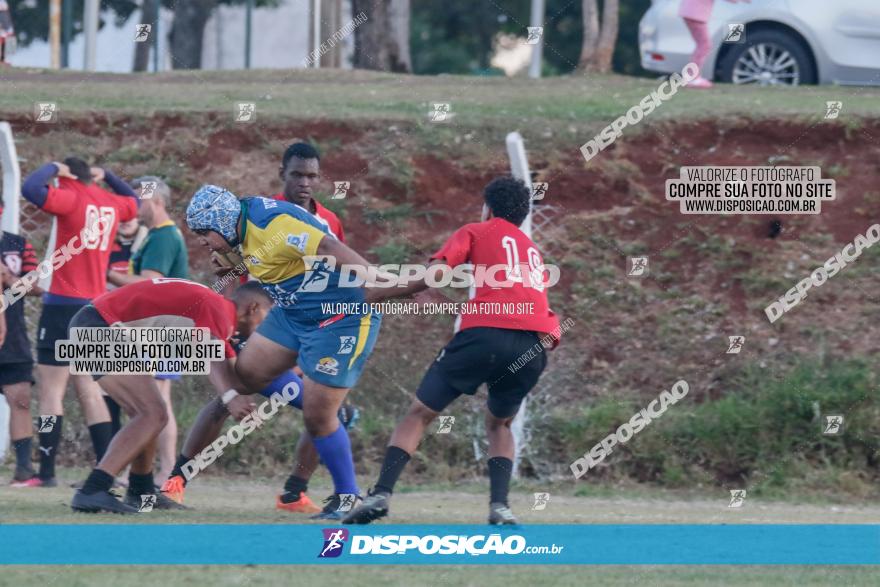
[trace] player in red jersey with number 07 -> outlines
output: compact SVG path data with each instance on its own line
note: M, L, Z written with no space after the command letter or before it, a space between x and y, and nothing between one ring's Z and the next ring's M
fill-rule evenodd
M489 278L497 270L506 275L490 284L477 282L475 294L461 314L460 329L439 354L425 375L405 416L392 434L379 478L367 498L343 519L344 524L365 524L387 515L394 485L419 443L428 425L461 394L474 395L481 384L488 384L486 427L489 442L490 524L516 524L507 501L514 456L514 441L510 426L525 396L533 389L546 366L545 346L555 346L561 335L558 319L549 307L543 261L537 247L519 227L529 214L530 192L523 182L510 177L494 179L484 190L484 198L490 212L487 221L465 225L453 234L433 257L425 278L402 288L370 290L367 299L371 302L414 294L440 281L439 273L467 263L489 269Z
M40 453L39 484L45 487L56 486L55 463L61 438L63 419L63 402L68 379L72 379L87 423L97 461L101 460L112 435L110 415L99 389L89 378L69 375L67 362L58 360L55 354L55 341L66 336L69 322L77 311L105 291L111 244L115 238L119 223L135 218L138 211L137 195L123 180L104 168L90 166L81 159L69 156L62 162L47 163L33 172L23 182L21 195L43 211L54 216L57 222L56 249L51 257L52 265L51 283L43 298L43 306L37 330L37 370L39 382L39 407L41 415L50 417L54 424L49 430L39 432Z

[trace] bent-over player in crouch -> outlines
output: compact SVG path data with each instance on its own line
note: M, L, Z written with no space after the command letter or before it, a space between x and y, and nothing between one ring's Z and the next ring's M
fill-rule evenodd
M234 351L229 341L235 324L235 309L233 304L206 286L182 279L157 278L128 285L99 296L76 313L70 323L70 328L105 328L130 326L208 328L212 338L225 341L225 360L211 363L209 379L219 396L227 395L226 407L235 418L243 419L256 405L244 396L228 392L242 387L234 372ZM167 411L153 375L108 374L92 376L109 395L120 404L129 416L129 420L113 438L103 457L72 500L71 507L77 511L92 512L137 513L143 495L157 494L152 473L157 437L167 422ZM115 478L130 463L129 484L124 504L109 492ZM161 509L180 509L184 508L159 493L154 507Z
M500 288L478 283L474 296L468 303L474 311L461 314L460 329L441 351L426 373L406 414L392 433L378 480L364 502L344 516L343 524L365 524L387 515L394 486L429 425L441 412L462 394L474 395L481 384L488 384L486 427L489 443L488 473L490 480L489 524L515 524L516 520L507 502L514 455L514 441L510 426L523 400L536 384L548 361L542 347L542 339L559 341L559 321L549 307L542 259L535 244L518 228L529 214L530 192L522 181L503 176L492 181L484 190L484 198L490 212L486 222L468 224L456 231L432 257L428 273L441 271L440 266L454 267L467 263L480 267L505 266L506 279L496 279L503 284ZM371 290L367 297L370 302L413 294L426 289L430 280L426 278L401 288ZM481 312L482 304L523 304L531 310L516 314ZM515 368L519 359L534 348L540 351L536 357Z

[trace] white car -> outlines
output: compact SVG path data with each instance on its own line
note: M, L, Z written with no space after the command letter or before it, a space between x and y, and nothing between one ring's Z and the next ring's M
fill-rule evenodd
M728 83L771 85L826 84L880 85L880 0L753 0L749 3L732 3L722 0L715 0L709 27L713 48L702 67L704 77ZM680 72L689 60L696 45L678 12L681 0L652 0L652 5L640 21L639 38L642 67L648 70L665 73Z

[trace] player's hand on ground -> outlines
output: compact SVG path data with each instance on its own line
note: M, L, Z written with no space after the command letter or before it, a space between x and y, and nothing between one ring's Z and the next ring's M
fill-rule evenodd
M63 177L73 179L77 178L71 173L69 168L66 164L59 162L52 162L57 167L58 171L56 175L58 177Z
M105 177L105 172L103 168L97 167L90 167L90 173L92 178L94 182L98 183L103 181Z
M226 408L232 417L239 421L256 409L256 403L248 397L250 396L240 395L235 397L226 404Z

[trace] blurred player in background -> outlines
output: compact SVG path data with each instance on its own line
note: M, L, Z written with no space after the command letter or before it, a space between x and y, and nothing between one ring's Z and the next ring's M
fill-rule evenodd
M156 509L185 509L156 491L152 471L155 452L155 441L167 422L167 411L154 376L110 374L94 377L105 391L124 407L129 417L128 422L113 439L105 454L71 502L71 506L75 511L93 512L136 513L144 495L154 495ZM229 341L235 322L235 309L233 304L206 286L182 279L155 279L131 284L100 296L79 311L70 322L70 328L98 328L135 326L208 328L212 338L225 341L225 360L211 363L209 379L219 396L241 387L233 368L235 353ZM235 394L225 404L234 417L241 420L257 406L246 397ZM124 502L118 500L109 492L115 477L130 464L128 488Z
M346 243L341 221L334 213L322 205L314 196L313 191L320 181L320 154L315 148L306 143L299 142L290 145L285 151L279 171L279 175L283 184L283 192L273 196L275 200L287 201L305 208L309 212L328 228L330 233L334 235L339 241Z
M121 179L100 167L91 167L81 159L69 157L62 163L55 162L44 165L27 177L22 186L22 195L45 212L54 215L57 222L56 245L60 248L70 246L70 259L55 266L49 290L43 297L43 307L38 328L37 352L40 414L56 416L52 431L40 432L40 460L39 479L44 486L55 486L55 464L63 423L63 399L70 374L67 362L55 360L55 340L67 338L68 324L75 313L92 299L105 292L110 250L119 222L127 222L137 215L138 201L134 191ZM73 382L87 422L97 461L103 456L112 435L110 416L99 387L89 377L73 376ZM83 242L80 234L101 225L101 219L106 230ZM106 182L113 193L98 186L100 182Z
M41 484L31 465L33 424L30 411L31 394L30 389L33 382L33 358L25 318L24 300L20 300L7 307L1 315L5 318L6 333L5 340L0 343L0 393L4 394L10 407L10 437L16 460L16 466L11 486L16 487L32 487ZM0 289L5 290L12 287L24 274L36 270L38 265L37 257L30 243L22 236L2 231L0 240ZM44 293L35 285L27 294L35 296ZM2 202L0 204L0 217L3 212Z
M282 192L272 197L277 200L290 202L304 208L328 228L331 234L345 244L345 238L342 223L334 213L322 205L314 196L314 190L321 180L320 169L320 154L314 147L306 143L298 142L288 146L283 155L279 171L279 176L282 182ZM319 457L307 432L303 432L296 445L296 462L293 472L286 481L283 494L278 496L275 504L278 509L294 512L309 513L315 506L309 504L310 500L300 502L300 496L305 496L308 489L308 480L319 465ZM340 421L348 428L358 413L356 408L346 404L340 408Z
M110 291L116 288L110 278L112 273L128 274L131 256L142 244L148 232L148 228L140 223L140 219L136 218L127 222L121 222L118 228L117 235L112 246L109 261L109 269L107 290ZM104 392L104 400L107 405L111 418L112 434L116 434L121 428L121 406Z
M306 428L334 481L334 495L319 516L338 520L341 495L359 495L353 464L349 437L336 415L349 390L356 383L378 336L381 317L372 313L336 314L325 312L325 304L343 303L360 304L365 299L361 287L339 287L340 273L323 261L312 262L305 257L329 257L339 264L369 266L363 258L331 235L327 227L304 209L293 204L257 197L238 199L231 192L216 186L203 186L194 195L187 210L187 225L200 236L202 244L218 254L231 254L240 244L240 254L250 260L248 268L277 304L249 340L236 366L236 372L252 394L297 364L304 373L304 417Z
M127 222L120 222L116 238L112 246L109 261L109 271L128 275L131 256L141 246L147 235L149 229L140 223L140 219L136 218ZM112 282L111 277L108 273L108 280L107 291L117 288Z
M484 199L490 213L487 221L465 225L453 234L431 258L434 273L464 264L480 267L507 266L502 288L477 283L474 297L468 303L477 309L490 307L479 304L530 304L533 312L498 314L475 310L461 315L460 329L441 351L426 373L406 414L392 434L379 478L365 501L346 515L342 522L364 524L387 515L395 483L418 446L427 426L461 394L473 395L484 382L488 385L486 428L489 444L488 474L490 479L489 524L515 524L516 520L507 502L514 455L514 441L510 426L524 398L536 384L546 365L546 354L542 348L542 340L558 342L560 332L558 319L550 309L544 285L544 266L536 245L518 228L529 214L531 192L522 182L508 176L492 180L484 189ZM413 294L428 289L428 283L437 283L435 274L401 288L372 289L367 296L370 302ZM516 369L509 368L535 348L539 354Z
M128 273L110 272L107 280L118 286L161 277L189 279L187 248L183 236L167 212L171 204L171 194L169 186L160 178L153 176L144 176L133 181L131 185L141 201L138 217L148 229L147 237L131 256ZM158 443L159 468L156 475L160 479L166 479L174 466L177 453L177 425L171 395L171 381L181 379L177 374L159 374L157 378L160 391L168 411L168 423L159 436Z
M15 39L15 34L12 20L8 4L5 0L0 0L0 65L5 65L8 51L7 47L14 45Z

